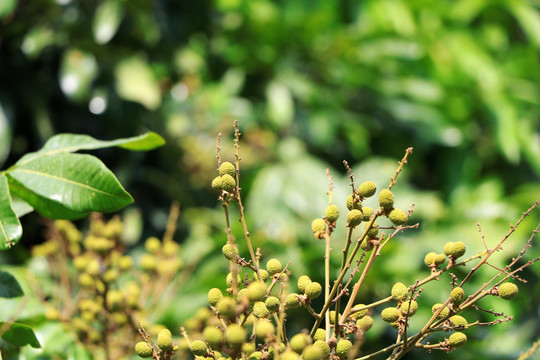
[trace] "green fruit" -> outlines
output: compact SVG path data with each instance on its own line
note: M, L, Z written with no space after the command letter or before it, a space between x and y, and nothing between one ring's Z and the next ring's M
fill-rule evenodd
M205 342L201 340L196 340L191 343L190 348L191 352L196 356L206 356L208 351L207 346Z
M266 294L267 290L266 286L263 282L259 281L255 281L248 285L247 290L247 295L250 301L252 301L252 302L261 300Z
M299 291L303 293L304 293L306 288L312 281L307 275L301 275L298 279L297 283Z
M446 260L445 255L443 254L439 254L435 257L434 262L436 266L443 264Z
M248 289L244 288L240 290L239 291L237 295L237 301L240 302L245 298L248 299L247 296L247 290Z
M504 299L506 300L510 300L514 298L518 293L519 290L516 284L509 282L508 282L501 284L498 289L499 297Z
M467 328L468 323L466 319L462 316L458 315L454 315L449 318L449 320L452 325L453 326L458 327L462 327Z
M274 258L275 259L270 259L267 263L266 267L268 272L269 273L273 275L282 271L282 265L280 261Z
M330 324L333 325L335 324L336 312L337 311L331 311L330 310L329 315ZM341 314L338 313L338 323L341 318Z
M312 230L315 238L319 239L322 238L324 233L326 229L326 224L324 220L320 218L318 218L312 221Z
M208 295L208 301L209 305L214 306L223 298L223 295L221 290L217 288L213 288L209 290Z
M291 350L287 350L289 351L285 351L281 356L281 360L300 360L300 355L297 353Z
M215 349L219 349L223 339L223 335L222 331L218 328L213 326L209 326L205 327L202 334L207 343L213 348Z
M451 244L447 249L445 244L445 253L450 257L454 257L452 258L456 259L464 255L466 251L466 247L464 243L461 241L457 241L459 242L449 243Z
M360 318L364 317L367 313L368 309L364 309L362 310L356 311L356 309L364 308L365 306L365 304L356 304L351 310L356 312L351 313L350 318L354 320L360 319Z
M451 334L448 339L448 344L450 347L455 348L459 347L463 345L467 342L467 337L464 333L458 332L454 332L456 333Z
M406 213L399 209L395 208L393 209L392 209L388 215L388 217L393 224L399 226L405 224L407 221L407 217Z
M232 287L233 285L232 279L233 281L232 273L229 272L227 276L226 275L226 280L227 286ZM240 284L242 281L242 279L240 275L238 273L236 276L237 284Z
M249 354L253 353L256 349L256 345L253 343L250 342L242 344L241 349L241 351L245 354Z
M342 340L339 340L336 346L335 354L341 358L347 358L348 355L353 345L350 341L345 339L340 339Z
M374 214L374 210L370 207L365 206L361 208L363 215L363 221L368 222L373 214Z
M259 321L257 324L255 331L257 337L261 339L264 339L274 334L275 332L275 328L273 324L269 321Z
M363 212L357 209L352 209L354 210L350 210L347 216L347 226L353 228L357 226L361 223L363 219Z
M300 300L299 295L295 293L292 293L288 295L287 296L285 301L287 308L297 308L300 304Z
M424 259L424 262L426 266L430 266L435 264L435 260L437 257L437 253L433 252L429 252L428 255L427 253Z
M228 327L225 331L225 337L228 344L233 348L240 348L245 341L247 336L246 331L243 327L237 324L232 324L228 326Z
M228 191L226 192L232 193L235 191L236 187L236 180L231 175L227 174L226 174L221 177L223 182L223 190Z
M289 344L292 350L298 353L300 353L305 349L307 345L311 344L311 339L308 335L303 333L300 333L293 336L290 341Z
M371 316L365 316L360 319L356 321L356 325L363 331L365 332L369 330L372 326L373 324L373 320Z
M391 292L391 295L394 300L399 301L403 301L407 298L408 292L408 287L402 283L398 282L393 285Z
M308 345L306 347L302 353L302 358L305 360L322 360L324 355L323 351L320 348L313 345Z
M369 230L368 229L367 236L370 238L376 238L378 234L379 230L378 224L375 222L374 222ZM365 230L368 228L369 224L370 223L366 223L364 227L364 231Z
M322 285L317 282L312 282L306 287L305 291L305 295L309 298L312 299L316 298L320 296L322 291Z
M226 318L233 318L235 315L236 307L236 303L232 298L228 297L223 297L222 299L217 302L216 308L218 312L219 315Z
M271 312L275 312L279 310L280 304L280 302L278 298L273 296L271 296L266 299L265 304L266 308Z
M151 272L155 270L157 266L157 261L155 256L151 254L144 254L141 258L140 265L142 270L147 272Z
M448 242L446 243L445 243L443 251L444 251L445 255L450 256L450 255L452 252L452 248L454 244L454 242Z
M211 186L214 191L220 192L223 190L224 186L223 180L221 176L218 176L214 178L211 183Z
M455 306L460 306L458 305L462 304L465 299L465 294L462 288L460 287L454 287L456 288L452 289L450 296L452 304Z
M236 260L236 259L239 254L238 248L235 245L231 244L225 244L222 248L222 252L225 257L230 260Z
M323 355L322 359L326 359L329 357L330 353L330 348L328 344L324 341L320 340L318 340L314 342L313 346L317 347L322 351Z
M376 191L376 186L374 182L370 181L367 181L363 183L358 187L357 192L362 198L368 198L374 195Z
M269 315L269 311L266 307L264 302L258 301L253 305L253 315L258 318L267 318Z
M416 313L418 309L418 305L416 301L415 300L411 300L409 301L405 301L401 304L400 309L401 313L405 316L405 315L412 316Z
M394 198L393 194L390 190L386 189L383 189L379 194L379 206L388 211L392 209L394 204Z
M252 352L248 357L248 360L260 360L262 356L262 352L258 351L254 351L256 352Z
M313 337L313 338L316 342L318 340L325 341L326 339L326 333L325 329L319 328L316 331L316 332Z
M141 341L142 342L137 342L135 346L135 351L139 357L144 358L148 358L152 357L153 353L153 351L149 344L145 342Z
M368 252L372 250L374 246L372 242L368 239L364 239L361 244L360 246L362 250Z
M325 211L325 217L328 222L332 224L336 222L338 218L339 214L339 210L337 206L332 204L327 207Z
M439 314L437 317L439 320L444 318L449 315L450 311L446 306ZM432 305L432 313L435 314L435 312L444 304L439 303Z
M236 170L234 165L230 162L223 162L220 167L219 170L219 175L222 176L226 174L227 174L233 177L236 175Z
M262 278L262 281L265 282L268 280L269 276L269 275L268 271L263 269L259 268L259 272ZM256 272L254 272L253 275L253 279L255 280L259 280L259 279Z
M167 329L163 329L159 331L157 340L157 344L159 348L163 351L171 351L173 347L172 340L172 336L171 332Z
M161 241L156 237L150 237L145 241L144 245L145 249L150 253L154 254L158 252L161 248Z
M347 197L346 202L347 209L350 210L355 209L362 210L362 202L357 198L355 198L352 194Z
M383 309L381 313L381 317L385 322L390 323L396 322L399 318L400 316L400 312L397 308L393 307L388 307L384 309Z

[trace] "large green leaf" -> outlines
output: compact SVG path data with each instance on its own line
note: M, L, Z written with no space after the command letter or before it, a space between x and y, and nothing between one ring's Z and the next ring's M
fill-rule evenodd
M61 134L51 137L39 151L27 154L16 163L14 167L27 163L30 161L59 153L69 153L81 150L91 150L117 146L126 149L136 151L145 151L150 150L165 144L165 140L159 135L153 132L148 133L138 136L107 141L99 140L87 135L71 134Z
M42 214L55 219L62 218L72 219L83 217L92 211L109 212L117 211L133 202L132 198L123 188L114 175L100 160L93 156L84 154L72 154L63 152L41 157L18 165L7 172L10 182L10 188L14 194L20 197Z
M29 345L34 348L40 348L41 346L32 328L27 325L19 323L12 323L0 322L0 329L8 328L4 333L0 335L3 339L19 347Z
M5 298L10 298L22 296L24 293L14 276L4 271L0 271L0 297Z
M11 206L11 198L9 190L8 183L6 176L2 174L0 177L0 249L4 250L9 248L19 241L22 235L22 228L18 218Z

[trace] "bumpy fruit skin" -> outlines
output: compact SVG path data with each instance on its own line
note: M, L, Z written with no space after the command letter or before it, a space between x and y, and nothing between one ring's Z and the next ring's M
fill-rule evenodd
M408 292L408 287L404 284L400 282L398 282L393 285L391 292L391 295L394 300L399 301L403 301L407 298Z
M209 305L214 306L216 306L219 301L223 298L223 295L220 289L216 288L213 288L209 290L208 295L208 299Z
M172 340L172 336L171 332L167 329L163 329L159 331L157 340L157 344L159 348L163 351L171 351L173 348Z
M326 229L326 225L325 221L321 218L318 218L312 221L312 230L315 238L320 239L323 235Z
M231 175L227 174L226 174L221 177L223 182L223 190L224 190L230 193L234 192L234 191L236 187L236 180Z
M221 192L223 189L224 185L223 180L221 176L218 176L213 179L211 183L211 186L214 191Z
M373 320L371 316L365 316L356 321L356 325L363 331L365 332L367 331L371 328L373 324Z
M228 318L233 318L235 315L236 307L236 303L232 298L228 297L225 297L218 301L218 302L216 306L217 309L219 314L223 317Z
M355 200L352 194L347 197L346 202L347 209L350 210L355 209L362 210L362 203L360 200L354 201Z
M323 351L320 348L313 345L310 345L306 347L302 353L302 358L305 360L322 360L324 355Z
M241 326L237 324L233 324L229 325L225 332L225 337L228 344L233 348L237 348L241 347L244 342L246 338L246 333L245 329Z
M257 324L255 331L258 338L263 339L274 334L275 332L275 328L273 324L269 321L259 321Z
M222 248L222 252L225 257L230 260L235 260L236 258L239 254L238 248L235 245L231 244L225 244Z
M265 295L267 290L265 285L263 282L259 281L255 281L250 284L249 284L247 288L248 290L247 294L250 301L258 301L262 299Z
M256 352L252 352L248 357L248 360L260 360L262 356L262 352L258 351L254 351Z
M300 359L300 355L295 352L291 350L287 350L289 351L285 351L281 356L281 360L298 360Z
M223 339L223 334L221 330L217 327L212 326L208 326L204 329L202 334L206 341L211 347L215 349L219 349Z
M393 209L392 209L388 215L389 220L395 225L399 226L405 224L407 221L407 216L405 212L399 209L395 208Z
M510 300L514 298L518 293L519 290L516 284L509 282L507 282L500 285L498 290L499 294L499 297L506 300Z
M145 241L144 245L145 249L150 253L156 254L161 248L161 241L156 237L150 237Z
M349 352L352 347L352 343L348 340L342 339L337 342L335 353L341 358L345 358L347 357Z
M382 208L386 210L390 210L393 208L394 202L394 198L393 194L390 190L386 189L383 189L379 194L379 204Z
M445 243L443 250L445 254L445 255L450 256L450 255L452 252L452 250L451 250L454 244L454 242L449 242Z
M401 313L405 316L405 315L412 316L416 313L418 309L418 305L416 301L414 300L410 300L412 301L405 301L401 304L400 309Z
M449 315L450 311L446 306L440 313L437 317L439 320L444 318ZM432 305L432 313L435 314L435 312L444 304L439 303Z
M309 298L312 299L316 298L320 296L322 291L322 286L317 282L312 282L306 287L305 291L305 295Z
M268 273L272 274L280 273L282 270L282 265L280 261L276 259L271 259L267 262L266 266Z
M335 324L336 313L337 312L332 310L332 311L329 312L330 324L333 325ZM341 314L338 313L338 322L341 318Z
M326 333L325 329L319 328L318 328L315 333L313 337L313 338L315 341L320 340L325 341L326 337Z
M456 288L452 289L450 296L452 304L455 306L460 306L458 305L462 304L465 299L465 294L462 288L460 287L454 287Z
M371 217L374 213L374 211L371 207L363 206L362 209L363 217L363 221L365 221L365 222L369 221Z
M466 247L464 243L461 241L456 241L458 242L450 243L452 245L448 245L448 243L445 245L444 250L447 256L455 258L456 259L464 255L466 251Z
M292 293L288 295L287 296L285 301L287 308L297 308L300 304L300 302L299 295L295 293Z
M303 293L304 293L306 288L312 281L307 275L301 275L298 279L297 283L299 291Z
M350 315L350 318L354 320L362 318L367 315L367 309L363 309L363 310L356 311ZM356 304L352 309L353 311L357 309L365 307L365 304Z
M435 257L434 261L437 266L442 264L446 261L445 256L444 254L439 254Z
M465 334L460 332L456 332L452 334L451 334L448 339L448 345L453 348L455 348L459 347L463 345L467 342L467 338Z
M253 315L258 318L267 318L269 315L269 310L266 308L265 303L258 301L253 306Z
M357 226L361 223L363 219L363 212L357 209L352 209L354 210L350 210L347 216L347 226L353 228Z
M454 315L450 317L449 320L453 327L454 326L459 327L463 327L467 328L468 323L466 319L462 316L458 315Z
M207 347L203 340L196 340L191 343L190 348L191 352L196 356L205 356L207 353Z
M265 302L265 305L268 310L272 312L275 312L279 310L280 302L278 298L274 296L271 296L267 298Z
M299 334L294 335L291 339L289 344L292 350L298 353L300 353L305 349L307 345L311 344L311 339L308 335L303 333L299 333Z
M424 262L426 266L430 266L435 264L435 260L437 256L437 253L433 252L429 252L429 253L425 255Z
M235 167L232 163L228 162L223 162L220 167L219 170L219 175L222 176L226 174L227 174L233 177L236 175L236 171Z
M336 222L338 218L339 214L339 210L337 206L333 204L327 207L325 211L325 217L328 222L332 224Z
M399 318L400 316L400 312L397 308L393 307L388 307L384 309L383 309L381 313L381 317L385 322L390 323L396 322Z
M314 342L313 346L317 347L322 350L323 355L323 359L327 359L329 356L331 351L329 346L326 342L321 340L318 340Z
M372 227L368 230L367 235L370 238L376 238L378 234L379 230L379 227L377 223L375 221L372 225ZM365 231L368 227L369 223L366 223L364 227L364 229Z
M152 357L153 353L153 351L151 347L145 342L141 341L136 343L135 350L138 356L142 358L148 358Z
M374 195L376 191L376 186L374 182L370 181L367 181L363 183L358 187L357 192L362 198L368 198Z

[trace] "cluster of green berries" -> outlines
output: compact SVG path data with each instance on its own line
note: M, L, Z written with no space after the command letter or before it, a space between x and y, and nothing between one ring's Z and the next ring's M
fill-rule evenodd
M445 255L449 258L452 264L456 261L455 260L461 257L465 254L466 250L466 246L461 240L456 242L447 242L444 246L443 253L430 252L425 255L424 261L425 265L431 268L433 272L441 265L446 261Z
M236 179L235 181L236 173L236 168L232 163L228 162L223 162L219 168L219 176L213 179L211 186L215 191L225 191L229 193L234 193L236 188Z
M158 348L153 348L148 342L144 341L138 342L135 346L135 351L139 357L144 358L149 358L153 357L154 353L159 355L161 357L165 357L169 358L172 354L179 350L179 345L173 345L172 336L171 332L167 329L163 329L159 331L156 344Z

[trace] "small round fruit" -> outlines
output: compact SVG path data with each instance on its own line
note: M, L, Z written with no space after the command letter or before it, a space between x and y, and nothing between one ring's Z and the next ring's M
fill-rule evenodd
M335 354L341 358L347 358L348 354L352 347L352 343L348 340L344 339L340 339L342 340L339 340L336 346Z
M437 317L439 320L444 318L449 315L450 311L446 306L445 308L441 310L441 311ZM439 303L432 305L432 313L435 314L436 312L443 304Z
M206 355L208 351L207 346L205 342L201 340L196 340L191 343L190 348L191 352L196 356L204 356Z
M322 357L323 359L327 359L329 357L330 353L331 350L329 346L326 342L321 340L318 340L314 342L313 346L317 347L321 350L323 355Z
M255 281L248 285L247 290L247 295L250 301L258 301L262 299L266 294L267 290L266 286L263 282L259 281Z
M395 208L393 209L392 209L388 215L389 220L395 225L399 226L405 224L407 221L407 216L405 212L399 209Z
M326 229L326 225L325 221L321 218L318 218L312 221L312 230L315 238L320 239L324 233Z
M259 321L257 324L255 331L257 337L261 339L264 339L274 334L275 334L275 328L273 324L269 321L264 320L266 321Z
M311 344L311 338L306 334L302 333L298 333L292 337L289 343L290 346L292 350L298 353L300 353L305 349L307 345Z
M425 255L424 262L426 266L431 266L435 264L435 260L437 257L437 253L433 252L430 252Z
M228 318L232 318L235 316L236 308L236 302L230 297L223 297L222 299L217 302L216 309L218 310L218 314L223 317Z
M272 274L280 273L282 270L282 265L280 261L274 258L272 259L271 259L267 262L266 266L268 273Z
M253 315L258 318L267 318L269 315L269 311L266 307L264 302L258 301L253 305Z
M275 312L279 310L280 302L278 298L274 296L271 296L266 299L265 304L266 308L271 312Z
M399 318L400 316L400 312L397 308L393 307L388 307L384 309L383 309L381 313L381 317L385 322L390 323L396 322Z
M387 189L383 189L379 194L379 206L386 210L390 210L393 208L394 202L394 198L393 193L389 190Z
M460 306L458 305L462 304L465 299L465 294L462 288L460 287L454 287L456 288L452 289L450 296L452 304L455 306Z
M217 327L213 326L209 326L205 327L202 334L207 343L213 348L215 349L219 349L223 339L223 334L221 330Z
M379 227L377 223L375 222L374 222L369 230L368 229L367 236L370 238L376 238L378 234L379 230ZM366 223L364 227L364 229L365 231L368 227L369 223Z
M297 308L300 304L300 300L299 295L295 293L292 293L288 295L287 296L285 301L287 308Z
M374 195L376 191L376 186L374 182L370 181L367 181L363 183L358 187L357 192L362 198L368 198Z
M315 333L313 337L313 338L315 341L320 340L325 341L326 337L326 333L325 329L321 328L318 328Z
M372 326L373 324L373 320L371 316L367 316L367 315L361 318L356 321L356 325L364 332L368 331Z
M506 300L510 300L514 298L518 293L519 290L516 284L509 282L507 282L500 285L498 290L499 294L499 297Z
M222 248L222 252L225 257L230 260L236 260L236 259L239 254L238 248L235 245L231 244L225 244Z
M363 219L363 212L357 209L352 209L354 210L350 210L347 216L347 226L353 228L357 226L361 223Z
M214 191L221 192L223 189L224 185L223 180L221 176L218 176L214 178L211 183L211 186Z
M403 301L407 298L408 292L408 287L404 284L400 282L396 282L392 288L391 293L393 299L397 301Z
M452 257L456 259L464 255L466 251L466 246L462 241L458 241L450 244L453 244L447 249L448 251L447 255ZM445 254L446 252L446 245L445 247Z
M320 296L322 291L322 285L317 282L312 282L306 287L305 291L305 295L309 298L312 299L316 298Z
M305 360L322 360L324 355L322 350L320 348L313 345L307 345L302 353L302 358Z
M298 278L297 285L300 292L304 293L306 288L312 281L307 275L302 275Z
M460 332L456 332L452 334L451 334L448 339L448 345L453 348L455 348L459 347L463 345L467 342L467 337L464 333Z
M225 337L228 344L233 348L237 348L241 347L244 342L245 342L247 334L246 335L246 330L241 326L237 324L230 324L225 331Z
M226 174L227 174L233 177L236 175L236 171L235 167L232 163L228 162L223 162L220 167L219 170L219 175L222 176Z
M374 211L371 207L363 206L361 210L362 210L363 216L363 221L367 222L368 221L369 221L371 217L374 213Z
M159 348L163 351L171 351L173 347L172 339L172 335L170 331L167 329L163 329L159 331L157 339L157 344Z
M401 304L400 309L401 313L405 316L405 315L412 316L416 313L418 309L418 305L416 301L415 300L411 300L409 301L405 301Z
M458 327L462 327L467 328L468 323L466 319L463 316L459 315L454 315L450 317L449 320L452 325L453 326Z
M347 197L346 202L347 209L350 210L355 209L362 210L362 203L357 197L355 200L355 198L352 194Z
M325 211L325 217L328 222L332 224L336 222L338 218L339 214L339 210L337 206L333 204L327 207Z
M209 305L214 306L216 306L219 301L223 298L223 295L221 290L217 288L213 288L209 290L208 295L208 299Z
M137 342L135 346L135 351L139 357L144 358L148 358L152 357L153 353L153 351L149 344L143 341L139 342Z
M234 192L236 187L236 180L231 175L227 174L226 174L221 177L223 182L223 190L224 190L230 193Z

